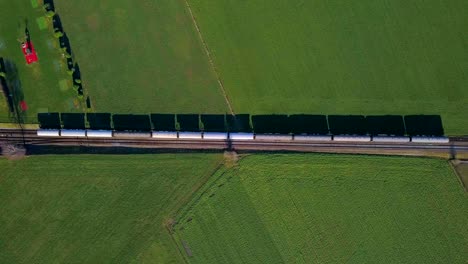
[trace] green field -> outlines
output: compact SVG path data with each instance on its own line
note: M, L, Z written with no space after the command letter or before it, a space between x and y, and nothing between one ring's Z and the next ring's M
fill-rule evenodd
M165 227L174 211L190 199L191 193L211 175L221 161L222 156L211 154L161 154L157 155L63 155L31 156L19 161L9 161L0 157L0 263L180 263L182 259Z
M186 257L189 263L391 263L465 263L468 258L468 226L466 222L468 215L467 196L447 162L442 160L415 158L325 155L298 155L255 155L244 157L235 168L219 171L207 187L199 192L179 217L179 224L175 226L175 236L182 252L192 256Z
M85 2L69 0L55 2L56 10L70 39L74 58L80 66L85 93L91 98L91 112L134 113L162 112L167 113L225 113L229 111L195 25L199 26L203 40L212 56L214 65L235 113L269 114L278 113L386 115L429 114L441 115L447 135L466 135L468 131L468 88L468 54L466 50L468 22L464 11L468 8L468 2L463 0L439 1L366 0L348 3L319 0L309 1L272 0L267 2L260 0L243 1L225 0L214 1L200 0L146 1L102 0ZM18 0L0 3L3 14L0 20L0 56L6 56L18 64L26 100L30 106L30 117L41 111L59 112L83 111L82 103L77 102L72 89L61 91L61 81L67 77L60 66L62 62L49 29L40 30L44 23L44 13L40 6L33 8L34 0ZM33 39L40 56L40 64L26 68L17 39L22 33L20 25L26 17L29 21ZM3 101L0 108L6 109ZM189 10L193 11L194 21Z
M0 9L2 13L0 17L0 56L9 61L16 66L20 83L20 88L29 109L25 114L27 122L36 122L36 112L60 111L71 112L78 111L82 112L83 108L75 93L72 89L71 78L66 72L66 61L62 58L58 42L53 36L51 22L50 18L45 18L45 12L41 7L33 8L31 0L18 0L14 1L0 1ZM34 45L40 62L31 65L27 65L21 49L21 42L24 41L26 21L27 20L28 28L30 32L31 40ZM0 91L0 122L10 122L5 98ZM64 90L60 88L60 83L63 79L68 84L68 88Z
M64 26L69 35L73 50L80 65L84 84L90 95L95 111L118 113L141 113L157 112L198 113L202 112L225 113L228 108L223 98L214 73L202 48L201 43L183 0L163 1L141 1L109 0L89 1L84 4L79 0L56 2L57 11L61 14Z
M196 17L204 38L211 51L235 112L270 113L368 114L441 114L447 134L468 134L468 96L468 53L466 47L468 22L465 11L468 7L468 1L463 0L441 1L366 0L349 2L316 0L310 1L272 0L268 1L258 0L245 1L223 0L214 1L202 0L188 0Z

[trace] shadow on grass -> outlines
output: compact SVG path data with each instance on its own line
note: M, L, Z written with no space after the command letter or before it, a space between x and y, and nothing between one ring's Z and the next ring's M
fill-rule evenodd
M112 118L113 119L114 129L120 131L150 131L151 129L151 125L149 115L142 115L122 114L114 114Z
M66 129L85 129L85 114L83 113L62 113L61 115L61 119L63 123L63 128Z
M61 124L60 117L59 113L38 113L38 119L40 128L45 129L59 129L61 128Z
M252 133L252 129L250 119L250 115L248 114L236 114L235 116L233 115L227 115L226 118L228 129L229 132L238 133Z
M144 149L140 148L118 147L70 147L52 146L48 146L26 145L26 151L27 149L26 155L38 155L61 154L107 154L119 155L140 154L165 154L178 153L182 154L199 153L221 153L225 150L204 150L182 149L152 149L146 148Z
M154 130L159 131L169 131L171 132L176 131L175 122L175 114L151 114L151 121L153 125Z
M55 12L55 8L54 1L52 0L43 0L44 9L48 12L50 11Z
M111 114L109 113L89 113L87 114L87 118L89 125L90 129L97 130L110 130L112 129L111 120Z
M196 132L200 131L200 124L199 115L197 114L177 114L176 118L179 125L179 130L181 131L185 131Z
M4 59L4 66L5 70L6 78L5 76L6 86L9 93L8 96L8 102L10 110L13 109L13 114L12 118L14 118L16 123L23 124L25 120L26 114L26 109L21 109L21 103L24 103L25 98L20 79L20 74L18 69L16 65L13 61Z

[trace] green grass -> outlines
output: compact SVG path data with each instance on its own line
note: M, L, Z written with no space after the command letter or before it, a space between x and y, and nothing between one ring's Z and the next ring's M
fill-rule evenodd
M212 154L161 154L157 155L63 155L33 156L17 161L0 160L0 262L7 263L180 263L182 259L164 225L178 207L185 203L193 191L215 170L223 156Z
M434 159L337 155L299 155L256 155L244 157L236 168L220 171L206 188L200 192L179 217L180 223L175 226L175 236L182 251L185 251L182 241L190 249L192 256L187 258L189 263L379 263L464 263L468 257L468 226L466 222L468 215L467 196L446 161Z
M65 30L69 35L72 47L82 72L84 86L88 91L96 111L119 113L160 112L195 113L204 112L223 113L227 111L227 106L223 98L214 73L204 52L193 23L184 4L184 0L162 1L139 1L111 0L89 1L84 4L79 0L73 1L56 1L57 12L61 15Z
M16 1L0 1L0 9L3 13L0 17L0 56L10 61L16 65L22 90L24 95L24 99L28 105L29 109L25 114L27 122L35 122L37 112L44 108L50 111L62 111L67 112L84 111L80 104L76 100L76 94L73 90L61 91L59 85L59 81L64 78L71 79L66 73L65 62L60 53L58 41L54 38L51 30L47 30L48 24L52 22L44 19L45 11L40 8L33 9L32 4L36 1L22 0ZM27 65L21 49L21 43L25 38L24 32L26 18L27 20L32 42L38 55L39 62L31 65ZM9 122L8 110L4 96L0 93L0 122Z
M468 7L468 2L464 0L440 1L367 0L350 2L317 0L311 1L274 0L268 1L255 0L247 1L221 0L216 1L200 0L188 0L192 8L229 96L235 112L270 113L370 114L441 114L447 134L468 134L468 96L468 53L466 49L468 22L465 11Z

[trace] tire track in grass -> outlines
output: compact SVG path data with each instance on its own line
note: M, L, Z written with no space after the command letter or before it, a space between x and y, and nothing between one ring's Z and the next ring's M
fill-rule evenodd
M209 62L216 76L216 78L223 96L227 105L229 109L230 114L234 115L234 112L230 102L223 84L220 78L220 74L218 72L216 68L210 52L199 27L195 17L192 11L192 9L188 1L189 0L184 0L185 3L190 15L192 21L195 27L199 37L202 43L205 53L207 56Z

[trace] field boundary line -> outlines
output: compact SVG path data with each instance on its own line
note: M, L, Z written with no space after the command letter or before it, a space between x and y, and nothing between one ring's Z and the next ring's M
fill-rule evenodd
M459 182L459 183L465 192L468 192L467 186L466 186L462 176L460 172L458 171L457 166L462 163L464 162L461 162L457 163L456 161L452 160L448 161L449 165L456 177Z
M228 97L224 86L220 78L220 75L217 70L209 50L207 44L204 39L195 17L192 11L192 9L188 1L189 0L184 0L187 8L191 17L193 23L200 39L206 55L207 55L208 59L209 62L216 76L217 81L220 88L223 96L231 114L234 115L234 112Z

